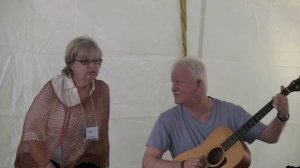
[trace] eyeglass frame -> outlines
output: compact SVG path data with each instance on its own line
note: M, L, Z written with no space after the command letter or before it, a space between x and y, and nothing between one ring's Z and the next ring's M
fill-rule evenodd
M74 59L74 63L76 61L81 63L83 65L90 65L92 63L96 65L100 65L103 61L103 59L101 58L97 58L99 59L89 60L88 59L84 60Z

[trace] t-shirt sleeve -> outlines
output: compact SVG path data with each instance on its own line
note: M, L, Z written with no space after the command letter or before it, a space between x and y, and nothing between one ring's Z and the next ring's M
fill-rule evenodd
M164 121L163 117L164 116L160 115L154 126L146 144L146 146L150 147L154 147L159 149L163 152L167 151L171 145L171 141L170 136L167 125Z
M259 136L263 130L266 126L266 125L261 122L257 122L259 123L255 124L243 138L244 141L250 144L254 142ZM239 114L240 121L244 121L242 122L240 122L240 126L239 128L245 124L252 116L251 114L246 111L242 108L241 107L240 116Z

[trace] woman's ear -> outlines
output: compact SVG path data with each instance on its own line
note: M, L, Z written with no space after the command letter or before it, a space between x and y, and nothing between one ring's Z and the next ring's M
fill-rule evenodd
M73 64L69 64L68 67L69 69L73 71Z

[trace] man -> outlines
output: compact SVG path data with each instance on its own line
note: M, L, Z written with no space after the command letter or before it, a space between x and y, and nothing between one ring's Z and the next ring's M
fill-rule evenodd
M174 100L177 105L163 113L159 117L146 144L147 148L144 155L143 162L143 168L178 168L205 167L207 163L205 156L197 157L193 157L181 162L179 161L170 161L162 159L163 153L169 150L173 158L184 152L193 148L202 143L215 128L222 127L230 128L234 132L244 124L250 117L252 116L241 107L231 103L207 96L207 83L205 66L201 61L193 58L183 58L175 63L172 72L172 91L174 96ZM273 107L277 109L278 113L277 117L272 120L267 126L262 123L257 124L243 137L243 141L251 143L256 139L269 143L276 143L278 140L288 118L289 114L287 97L281 94L277 94L273 99Z

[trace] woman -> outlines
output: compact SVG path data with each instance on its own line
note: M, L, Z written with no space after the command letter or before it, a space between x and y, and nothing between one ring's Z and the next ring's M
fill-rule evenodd
M109 167L109 141L108 137L109 111L110 100L109 95L109 87L105 82L96 79L102 62L102 53L100 49L93 39L82 36L74 39L69 43L66 50L65 61L66 65L61 74L48 81L34 100L27 113L24 124L22 138L16 156L15 167L37 167L41 168L66 167L96 167L105 168Z

